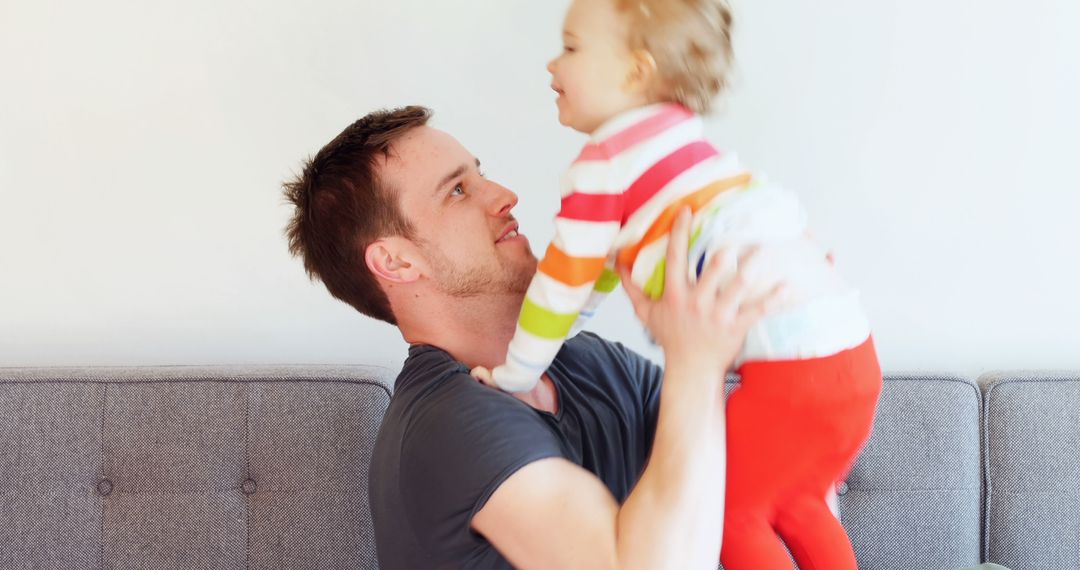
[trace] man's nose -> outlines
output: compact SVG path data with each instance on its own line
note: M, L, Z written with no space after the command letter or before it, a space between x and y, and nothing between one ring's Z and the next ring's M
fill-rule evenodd
M500 185L494 182L490 182L490 195L489 210L492 215L500 217L507 217L512 209L518 202L518 198L516 194L507 188Z

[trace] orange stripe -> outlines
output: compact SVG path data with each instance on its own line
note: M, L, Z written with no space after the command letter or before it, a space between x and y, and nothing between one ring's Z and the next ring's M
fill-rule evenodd
M635 244L626 247L619 251L617 257L618 266L632 268L641 249L669 234L679 211L688 205L695 214L722 192L746 184L751 180L752 176L748 173L717 181L693 193L681 198L664 209L647 231L641 240Z
M551 243L537 269L557 281L570 286L578 286L594 282L601 276L605 265L606 258L602 257L595 258L575 257L566 254Z

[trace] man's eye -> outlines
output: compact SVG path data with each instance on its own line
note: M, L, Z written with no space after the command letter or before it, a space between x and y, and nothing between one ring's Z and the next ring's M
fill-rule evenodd
M460 184L456 184L458 185L455 185L451 193L452 197L454 195L464 195L464 189L462 185Z

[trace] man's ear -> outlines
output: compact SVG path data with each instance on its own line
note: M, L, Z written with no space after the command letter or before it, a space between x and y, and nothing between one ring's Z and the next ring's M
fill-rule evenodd
M409 241L399 237L391 237L378 240L368 245L365 252L365 262L369 270L378 277L387 281L395 283L410 283L416 281L421 275L415 248Z
M657 65L655 59L649 51L642 49L638 49L631 53L630 65L627 77L626 88L632 91L648 95L652 90L657 74Z

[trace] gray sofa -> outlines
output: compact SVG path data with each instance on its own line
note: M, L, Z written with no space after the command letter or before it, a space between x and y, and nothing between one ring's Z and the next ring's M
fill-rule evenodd
M369 367L164 367L156 368L26 369L0 368L0 569L377 568L366 489L371 444L392 390L393 371ZM855 544L861 569L954 569L990 560L1016 570L1079 569L1080 557L1080 373L991 374L976 381L945 375L894 375L887 378L873 437L846 482L840 485L841 517Z

